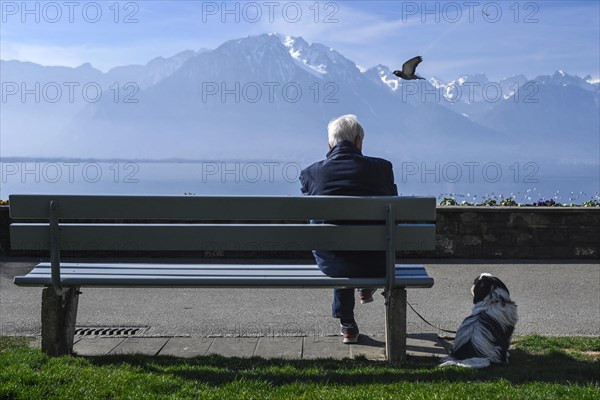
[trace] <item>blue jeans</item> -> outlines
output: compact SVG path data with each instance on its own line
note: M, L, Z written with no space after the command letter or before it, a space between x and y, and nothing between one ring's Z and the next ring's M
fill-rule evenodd
M361 251L346 251L342 252L326 251L312 251L320 271L331 277L381 277L385 276L385 252ZM347 319L354 319L355 296L353 288L343 289L335 288L334 293L332 307L332 315L334 318Z

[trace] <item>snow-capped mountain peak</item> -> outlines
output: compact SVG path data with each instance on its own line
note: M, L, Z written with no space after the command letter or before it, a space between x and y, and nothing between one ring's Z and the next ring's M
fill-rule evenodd
M441 88L447 85L448 84L444 81L436 77L432 77L427 80L432 84L433 88L434 87L437 89Z
M310 73L319 77L327 72L325 65L322 63L315 63L310 49L310 45L302 37L283 36L281 42L287 48L289 53L299 67Z
M389 88L392 92L396 92L400 87L401 82L399 77L398 79L387 66L380 64L375 66L368 69L363 73L367 78L376 83L380 85L382 84Z
M287 48L289 53L300 67L317 76L322 76L326 74L345 75L361 72L357 65L332 48L319 43L309 43L301 37L285 36L280 36L281 43Z
M542 85L549 84L564 86L573 86L578 87L585 90L592 91L597 91L597 87L588 79L580 77L576 75L571 75L567 73L562 70L558 70L551 75L543 75L536 77L534 81L535 81Z

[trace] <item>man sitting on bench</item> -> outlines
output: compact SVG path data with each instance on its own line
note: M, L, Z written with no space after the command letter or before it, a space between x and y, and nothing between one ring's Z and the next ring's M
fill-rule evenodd
M391 163L385 159L364 156L361 151L364 135L363 129L355 115L344 115L331 121L327 126L329 151L325 160L314 163L302 171L300 177L302 194L308 195L373 196L397 196L397 190L394 179ZM324 251L316 250L313 254L321 271L330 277L378 277L385 276L385 252L361 251ZM354 289L345 289L335 288L332 308L333 318L340 318L341 332L344 343L354 343L358 341L359 329L354 317L354 308L355 302ZM375 289L359 289L359 297L362 303L372 302ZM327 221L311 221L311 223L323 223ZM334 221L338 224L343 224L343 221Z

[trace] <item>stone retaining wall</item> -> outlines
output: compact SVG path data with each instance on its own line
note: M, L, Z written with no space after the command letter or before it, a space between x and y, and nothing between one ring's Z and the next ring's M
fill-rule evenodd
M445 258L507 258L542 259L546 258L557 259L598 259L600 252L600 207L487 207L437 206L437 242L436 257Z

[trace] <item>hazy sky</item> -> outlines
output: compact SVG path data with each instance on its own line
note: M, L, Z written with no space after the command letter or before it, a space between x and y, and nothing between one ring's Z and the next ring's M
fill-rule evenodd
M421 76L451 79L462 73L486 73L491 80L522 73L531 78L561 69L570 74L600 78L600 1L449 1L433 2L411 1L332 1L326 2L304 1L289 2L277 1L236 2L208 1L84 1L26 2L1 0L0 57L4 60L14 59L48 65L77 66L87 62L104 71L118 65L142 64L157 56L170 56L186 49L215 48L227 40L269 32L301 36L310 42L320 42L332 47L364 68L382 64L395 68L412 56L422 55L426 61L420 66Z

